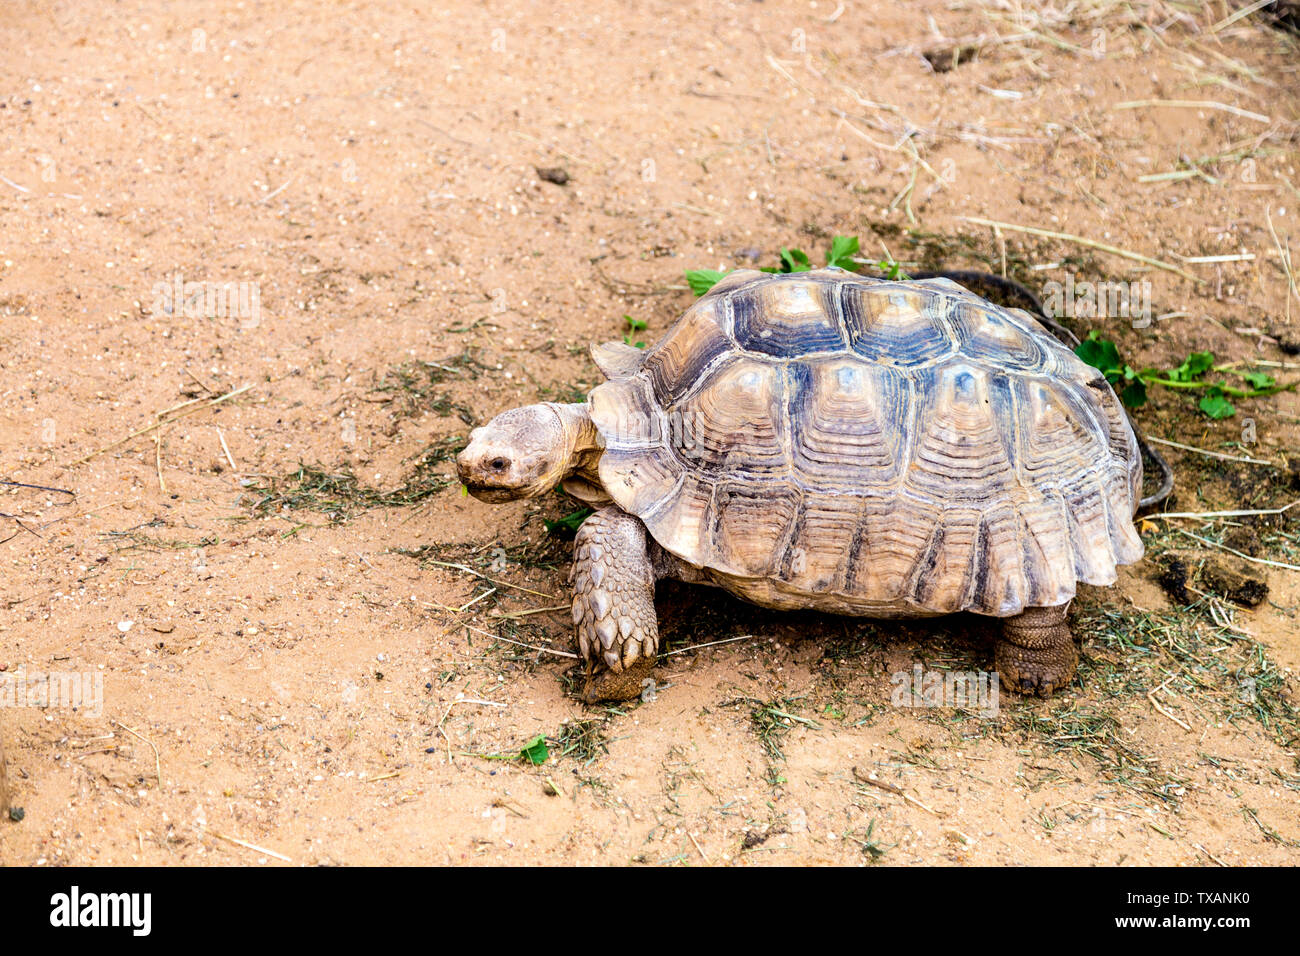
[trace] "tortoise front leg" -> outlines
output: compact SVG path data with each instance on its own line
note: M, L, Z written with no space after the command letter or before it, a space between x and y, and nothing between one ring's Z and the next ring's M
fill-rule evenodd
M1067 621L1068 602L1060 606L1027 608L1022 614L1004 619L995 651L995 662L1002 684L1015 692L1046 697L1067 684L1075 674L1078 658L1076 645Z
M583 523L576 536L571 581L574 587L573 612L580 652L587 663L587 678L582 697L588 703L604 700L628 700L638 695L654 664L658 645L657 617L654 606L655 572L648 554L645 528L639 520L614 507L599 509Z

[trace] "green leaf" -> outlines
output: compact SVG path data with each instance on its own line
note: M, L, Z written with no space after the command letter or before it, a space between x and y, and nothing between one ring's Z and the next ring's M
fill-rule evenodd
M781 248L779 252L781 260L781 273L789 273L811 271L812 267L809 258L802 250Z
M1235 414L1235 408L1225 397L1221 389L1213 387L1199 400L1198 407L1209 417L1216 420L1226 418Z
M1276 380L1271 376L1265 373L1259 372L1240 372L1241 377L1254 389L1259 390L1271 388L1276 385Z
M1135 408L1143 406L1147 400L1146 383L1143 379L1143 374L1122 362L1116 345L1110 340L1102 338L1095 329L1076 347L1075 352L1081 360L1101 371L1109 383L1118 390L1121 401L1126 407ZM1127 383L1122 389L1118 389L1121 382Z
M907 280L910 278L902 271L901 264L891 259L889 260L881 260L875 264L877 269L882 272L887 279L892 280Z
M1127 408L1138 408L1144 406L1147 401L1146 384L1140 379L1136 379L1124 388L1120 394L1121 401Z
M1193 382L1207 371L1211 369L1214 363L1214 358L1212 352L1194 352L1189 354L1182 364L1176 369L1170 371L1169 377L1172 381L1181 382Z
M1117 347L1112 341L1101 338L1094 329L1075 349L1076 355L1087 364L1099 369L1112 384L1124 376L1124 367L1121 362Z
M634 346L637 348L645 348L646 344L644 341L634 341L634 333L647 329L647 320L637 319L625 314L623 317L628 327L628 332L622 337L625 344Z
M703 296L727 274L717 270L704 269L700 270L686 270L685 276L689 286L697 297Z
M527 743L520 751L520 759L528 760L535 766L544 764L549 758L550 754L545 735L539 734Z
M835 236L832 240L831 248L828 254L826 263L828 267L837 267L852 271L856 270L856 265L851 258L859 252L860 246L858 237Z
M544 519L544 525L548 533L563 533L574 534L580 526L593 512L591 508L583 508L554 521Z

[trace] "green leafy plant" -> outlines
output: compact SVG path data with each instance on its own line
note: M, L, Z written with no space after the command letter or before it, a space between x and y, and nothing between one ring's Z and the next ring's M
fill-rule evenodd
M844 269L848 271L857 271L859 264L854 258L861 251L858 237L834 236L826 256L825 266ZM774 274L787 274L811 271L815 268L806 252L799 248L783 248L778 251L779 265L774 267L764 267L760 271ZM704 295L729 273L714 270L687 270L685 274L688 284L697 297ZM887 259L872 264L888 278L894 280L908 279L897 262Z
M548 533L569 536L573 535L587 518L593 513L593 509L584 507L553 521L548 519L544 519L544 525Z
M1224 392L1219 387L1213 387L1198 402L1199 409L1212 419L1220 419L1232 416L1235 412L1235 408L1224 396Z
M883 858L892 845L883 845L874 837L875 819L873 818L869 822L864 834L861 838L850 832L844 835L858 844L862 851L863 855L867 857L871 863L877 862Z
M764 268L759 271L784 274L811 271L813 267L806 253L798 249L781 248L779 252L780 266Z
M1109 384L1117 391L1124 405L1131 408L1141 407L1147 402L1145 382L1133 368L1121 361L1117 347L1112 341L1101 338L1095 330L1075 348L1075 352L1084 362L1102 371Z
M1229 365L1215 365L1213 353L1206 351L1191 352L1177 368L1164 372L1154 368L1147 368L1137 371L1122 361L1116 345L1094 330L1074 351L1085 362L1101 371L1127 407L1136 408L1146 403L1148 385L1158 385L1173 389L1205 391L1197 404L1199 410L1211 419L1221 419L1233 416L1236 410L1229 398L1254 398L1294 389L1296 384L1279 385L1272 376L1262 372L1236 369ZM1230 384L1224 376L1238 377L1248 387L1238 387Z
M688 283L695 296L699 297L705 294L727 274L718 270L704 269L702 270L686 270L685 275Z
M516 753L469 753L465 755L490 760L513 761L527 762L537 767L543 764L550 758L550 751L545 734L540 734L527 741Z
M907 274L903 272L900 264L892 259L878 260L874 265L878 270L882 272L885 278L896 281L901 280L907 280L910 278Z
M1191 352L1177 368L1164 372L1154 368L1135 369L1123 361L1114 342L1104 338L1095 330L1074 350L1083 361L1101 371L1127 407L1135 409L1146 404L1149 385L1204 392L1197 404L1199 411L1213 419L1232 417L1236 410L1230 399L1260 397L1296 388L1295 384L1282 386L1270 375L1263 372L1237 369L1229 365L1216 365L1211 351ZM857 237L834 236L826 256L826 265L857 272L860 243ZM814 268L808 255L802 249L782 247L778 253L779 265L760 270L772 274L788 274L810 271ZM687 281L696 297L703 296L729 273L717 270L686 270ZM906 280L910 278L892 257L869 263L888 280ZM1230 384L1226 376L1238 377L1240 385Z
M519 758L527 761L536 766L544 764L549 757L549 750L545 735L539 734L526 743L520 750Z
M834 236L832 240L831 248L827 256L827 266L843 268L849 271L856 271L856 264L852 259L860 250L860 244L857 237Z
M642 319L636 319L626 313L623 317L627 326L627 331L623 337L624 344L633 345L637 348L645 348L646 344L644 341L634 341L638 333L645 331L647 327L647 321Z

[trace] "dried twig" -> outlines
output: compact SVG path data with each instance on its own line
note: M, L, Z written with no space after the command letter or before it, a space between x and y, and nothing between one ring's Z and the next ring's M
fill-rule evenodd
M1071 242L1136 261L1183 276L1194 282L1201 283L1203 279L1169 263L1114 246L1071 234L1008 223L976 217L964 216L962 220L976 224Z
M1192 727L1165 709L1155 698L1155 691L1152 691L1147 694L1147 698L1156 711L1175 723L1188 732L1192 732Z
M3 740L0 738L0 823L9 816L10 804L7 776L7 770Z
M1266 205L1266 221L1280 258L1281 264L1287 279L1291 293L1300 301L1300 288L1298 288L1292 266L1289 242L1284 246L1277 233L1272 221L1270 212ZM1285 300L1287 304L1285 322L1290 323L1291 303L1290 297L1286 295Z
M687 835L694 846L706 863L711 863L709 858L700 845L693 834L687 829Z
M1191 452L1215 459L1260 465L1275 466L1274 462L1242 456L1234 456L1202 449L1173 441L1147 436L1147 440L1153 442Z
M852 768L853 776L859 781L889 792L896 795L902 796L904 791L896 785L862 774L856 767Z
M1300 571L1300 566L1285 563L1251 556L1227 546L1199 536L1180 528L1178 532L1201 543L1224 551L1250 562L1288 570Z
M263 854L288 863L294 862L289 857L274 851L256 845L243 840L225 835L216 831L200 829L200 832L205 834L255 852Z
M156 422L108 445L98 449L64 466L73 467L84 463L101 454L173 422L196 412L222 403L252 388L252 383L195 406L195 402L186 402L160 413ZM164 417L171 412L193 405L182 413L169 418Z
M1142 520L1167 519L1194 519L1199 520L1225 518L1277 515L1287 512L1290 508L1300 505L1300 499L1280 508L1272 509L1238 510L1176 513L1172 512L1150 514L1142 516Z
M463 564L452 563L429 560L428 563L437 566L461 571L476 576L496 586L511 588L552 600L556 599L554 595L547 594L507 582L490 578L486 575Z
M467 698L458 698L449 704L436 726L437 731L443 738L446 745L448 764L454 763L454 755L451 749L450 740L444 729L444 724L452 709L459 704L470 704L484 706L505 707L509 706L503 703Z
M940 817L946 816L943 812L934 810L895 785L861 774L855 766L852 771L855 778L861 782L871 785L901 797L906 801L933 815Z
M552 613L563 611L570 611L571 605L565 604L549 607L539 608L516 611L504 611L494 610L489 612L488 616L493 618L514 619L520 618L537 614Z
M665 652L662 656L666 657L672 655L684 653L702 648L756 639L758 635L743 635L722 640L690 645L685 647L675 649Z
M119 728L141 740L150 746L155 756L156 774L159 791L162 787L161 768L159 751L153 741L127 726L117 721L113 721Z
M1190 844L1196 849L1202 853L1219 866L1225 868L1230 866L1212 854L1200 844L1196 843Z
M1214 34L1270 4L1274 0L1256 0L1256 2L1237 10L1233 13L1209 27L1206 33Z
M1159 100L1141 100L1118 104L1113 108L1124 110L1151 107L1195 108L1213 109L1229 113L1244 118L1266 123L1272 123L1271 118L1257 113L1250 112L1234 106L1215 101Z
M284 183L259 200L259 204L264 204L268 203L290 185L291 185L296 177L296 173L289 177Z
M77 497L77 493L71 490L34 484L23 483L5 479L0 479L0 485L14 487L47 491L67 495L74 498Z
M501 641L544 653L548 653L556 656L578 660L580 656L571 652L558 650L542 646L529 644L520 641L494 634L468 624L463 624L466 628L491 639Z
M221 429L216 429L219 440L221 446L227 461L231 468L232 472L238 473L238 468L228 447Z
M31 192L29 188L24 187L4 176L0 174L0 181L1 181L25 194Z
M160 494L167 494L167 489L162 471L161 451L162 443L162 434L154 434L153 441L155 445L155 462Z

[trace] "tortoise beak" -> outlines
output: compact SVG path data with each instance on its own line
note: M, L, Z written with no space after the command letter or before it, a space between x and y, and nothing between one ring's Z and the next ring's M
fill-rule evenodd
M478 500L492 504L503 503L515 500L520 497L511 491L471 485L466 482L465 487L470 495Z
M475 484L474 477L474 462L478 456L470 454L473 444L472 438L470 444L457 455L456 462L457 475L462 484L471 487Z
M471 433L469 444L457 457L456 464L458 477L469 493L476 499L490 503L500 503L514 500L520 496L519 491L511 482L511 460L475 438L475 434Z

